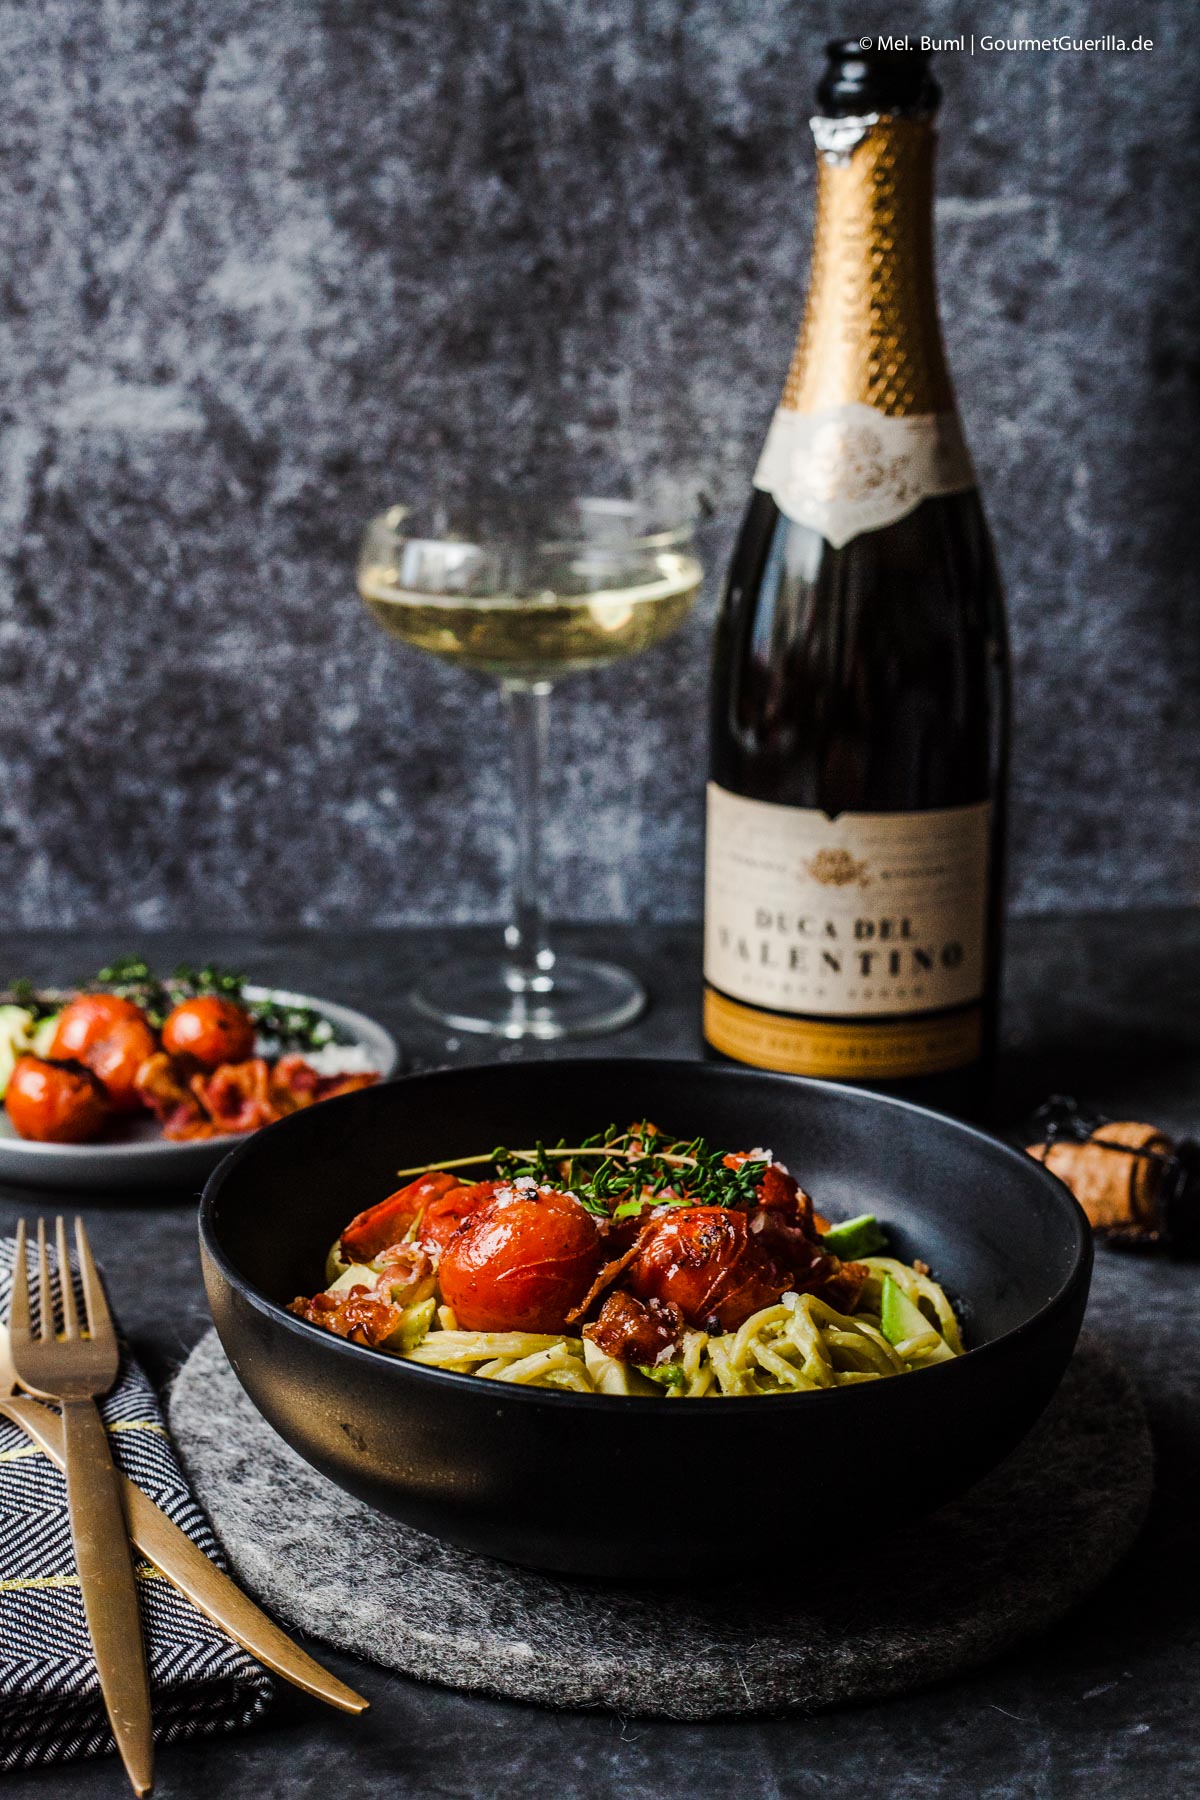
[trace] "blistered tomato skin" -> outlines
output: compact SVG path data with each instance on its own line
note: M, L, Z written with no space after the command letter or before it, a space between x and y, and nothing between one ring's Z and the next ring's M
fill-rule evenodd
M444 1254L452 1238L467 1219L489 1202L502 1184L493 1179L468 1186L456 1186L431 1202L423 1213L415 1241L421 1246Z
M158 1039L145 1019L118 1019L104 1035L94 1040L80 1057L99 1079L113 1107L121 1113L134 1113L144 1110L144 1100L136 1085L136 1077L143 1063L158 1051Z
M499 1184L493 1181L464 1186L455 1175L444 1171L430 1171L357 1216L342 1234L340 1242L343 1255L350 1261L367 1262L390 1246L403 1240L415 1226L414 1242L441 1252L467 1216L490 1198Z
M66 1144L86 1142L98 1136L109 1120L111 1109L102 1087L91 1071L79 1063L61 1063L26 1055L17 1060L7 1091L5 1106L14 1129L25 1139Z
M629 1288L642 1300L656 1299L676 1305L689 1325L702 1329L736 1330L754 1311L776 1303L793 1283L793 1273L751 1230L746 1212L716 1207L685 1208L657 1222L626 1274Z
M163 1025L162 1037L163 1047L169 1054L190 1056L205 1070L212 1071L224 1064L235 1064L252 1058L255 1050L255 1031L253 1022L245 1010L229 999L218 996L203 996L180 1003L169 1015Z
M86 1052L99 1040L109 1035L120 1022L148 1024L141 1010L133 1001L113 994L98 993L80 995L64 1007L58 1018L48 1054L51 1060L83 1060Z
M439 1268L439 1283L444 1300L453 1310L460 1328L471 1331L510 1330L555 1334L566 1331L566 1315L585 1296L601 1260L601 1236L590 1214L572 1196L552 1191L525 1194L501 1184L495 1195L469 1217L447 1243Z

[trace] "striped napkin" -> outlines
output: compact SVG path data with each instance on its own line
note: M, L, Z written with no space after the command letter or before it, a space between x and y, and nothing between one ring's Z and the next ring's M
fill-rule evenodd
M0 1416L0 1771L114 1753L115 1747L99 1689L72 1552L63 1476L19 1429ZM153 1703L155 1741L160 1744L247 1725L263 1713L273 1693L272 1678L135 1552ZM220 1568L225 1566L211 1529L190 1494L178 1465L151 1384L123 1347L120 1380L101 1407L117 1463ZM0 1240L0 1320L8 1318L15 1244L11 1238Z

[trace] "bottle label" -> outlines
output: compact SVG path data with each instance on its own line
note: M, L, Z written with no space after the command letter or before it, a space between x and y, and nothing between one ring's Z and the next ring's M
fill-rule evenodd
M962 1011L910 1020L836 1022L787 1017L734 1002L709 987L704 997L704 1036L711 1045L734 1060L773 1071L842 1080L890 1080L938 1074L965 1067L979 1058L983 1044L983 1009L977 1004Z
M957 417L954 413L889 416L859 401L803 413L782 405L776 410L754 477L754 486L770 494L786 517L816 530L836 549L866 531L877 530L913 511L925 498L968 490L976 483Z
M704 970L706 981L728 999L812 1019L893 1018L971 1005L984 994L991 803L910 813L843 813L832 819L824 812L744 798L708 783Z

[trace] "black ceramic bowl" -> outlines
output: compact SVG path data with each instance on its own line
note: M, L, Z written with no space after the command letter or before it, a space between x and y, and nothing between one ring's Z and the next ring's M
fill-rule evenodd
M778 1563L782 1545L840 1540L859 1557L891 1519L935 1507L986 1473L1022 1438L1054 1392L1072 1351L1088 1292L1092 1245L1084 1217L1065 1187L1031 1159L949 1118L860 1091L706 1064L649 1060L574 1061L466 1068L417 1076L322 1104L255 1135L222 1163L205 1190L199 1224L206 1286L220 1338L243 1385L267 1419L306 1459L347 1490L419 1529L493 1556L558 1571L623 1577L737 1572L759 1560ZM396 1169L509 1144L566 1139L645 1115L683 1137L702 1133L727 1146L767 1146L786 1161L828 1217L875 1211L901 1258L924 1257L959 1306L970 1353L914 1375L816 1393L712 1401L592 1396L525 1388L419 1366L339 1339L286 1313L287 1301L321 1287L326 1249L353 1215L394 1189Z

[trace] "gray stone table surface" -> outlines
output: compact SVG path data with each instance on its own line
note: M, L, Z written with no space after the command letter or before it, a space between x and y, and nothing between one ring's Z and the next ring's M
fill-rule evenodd
M225 1795L304 1797L365 1790L441 1800L560 1800L678 1800L702 1794L789 1800L853 1791L906 1800L1040 1800L1080 1794L1112 1800L1182 1800L1200 1790L1200 1748L1192 1727L1200 1663L1195 1495L1200 1491L1200 1320L1195 1303L1200 1267L1099 1252L1089 1322L1134 1370L1149 1408L1158 1458L1157 1495L1143 1540L1100 1592L1054 1631L972 1676L882 1705L805 1719L684 1725L544 1710L426 1687L330 1653L327 1660L373 1701L365 1720L344 1721L286 1691L260 1730L162 1752L155 1791L166 1800ZM1200 911L1021 920L1012 927L999 1124L1011 1128L1027 1107L1052 1091L1071 1091L1119 1115L1148 1117L1177 1132L1200 1130ZM442 1038L405 1009L408 975L446 944L451 934L416 931L142 937L147 953L162 964L209 955L271 980L365 1007L400 1033L413 1064L478 1059L482 1045ZM161 1195L137 1201L90 1199L83 1210L126 1329L155 1380L166 1381L209 1322L196 1263L193 1197ZM590 1046L591 1053L697 1054L698 933L686 928L592 927L565 934L577 946L622 954L652 988L653 1007L638 1025ZM126 937L25 933L0 940L0 973L58 982L84 976L130 943ZM129 1791L114 1760L8 1778L6 1794L87 1800ZM0 1232L47 1199L0 1187ZM796 1525L797 1555L811 1554L803 1517Z

